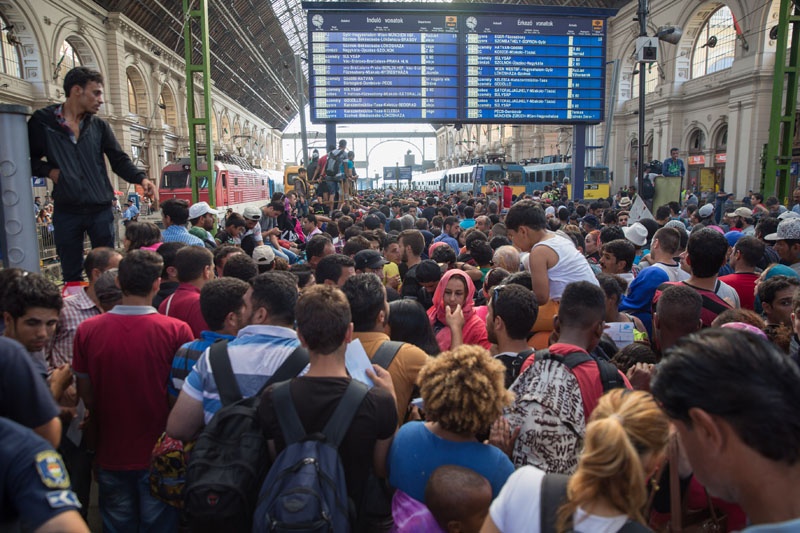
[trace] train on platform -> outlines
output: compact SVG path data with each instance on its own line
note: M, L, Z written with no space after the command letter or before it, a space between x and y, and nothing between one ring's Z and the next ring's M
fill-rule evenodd
M230 207L239 212L249 205L260 207L268 203L274 193L284 191L284 177L282 172L256 168L249 164L246 159L233 155L216 155L214 162L214 190L216 207L221 210ZM185 158L166 165L161 172L159 187L159 197L161 201L171 198L184 199L192 203L192 185L189 159ZM202 177L198 183L199 201L209 202L209 193L208 180ZM206 165L202 164L199 170L206 170Z
M572 191L573 178L572 173L572 163L568 161L529 164L524 167L526 177L525 192L530 194L537 190L544 190L545 186L551 186L555 183L559 187L563 184L567 185L568 194L570 198L574 198ZM605 199L610 196L610 173L608 167L598 166L585 166L584 171L584 190L583 199L588 200L596 200Z
M568 194L572 199L572 164L568 161L558 161L527 164L523 165L511 163L474 164L447 169L430 171L412 175L410 189L434 191L446 193L477 192L485 193L487 184L491 182L501 183L507 178L514 195L533 194L537 191L542 191L548 186L567 184ZM584 176L584 199L591 200L608 198L610 194L610 174L607 167L595 166L586 166ZM393 179L381 180L377 181L380 188L394 187L396 183ZM400 186L408 186L401 181Z

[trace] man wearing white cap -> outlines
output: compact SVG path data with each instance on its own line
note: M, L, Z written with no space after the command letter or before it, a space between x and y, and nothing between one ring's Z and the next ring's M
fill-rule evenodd
M216 248L216 243L214 237L210 232L214 227L214 217L219 216L219 212L211 208L207 202L201 201L190 206L189 211L189 220L192 227L189 232L202 239L206 248L212 249Z
M755 227L753 224L753 214L752 210L746 207L739 207L733 212L734 220L733 224L734 228L741 231L744 236L755 236Z
M784 264L789 264L791 268L800 274L800 218L790 218L782 221L778 224L777 232L768 235L763 238L767 241L771 241L775 242L774 248Z

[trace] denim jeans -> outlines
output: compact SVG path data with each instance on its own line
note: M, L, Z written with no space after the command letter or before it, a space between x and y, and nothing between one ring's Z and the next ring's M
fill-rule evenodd
M107 533L124 533L155 532L174 533L178 528L178 510L154 498L150 493L148 470L114 471L98 468L99 504L103 522L103 530Z
M66 282L83 280L83 252L84 234L88 234L92 248L101 247L114 247L114 218L111 206L97 213L85 213L79 214L66 212L56 209L53 216L54 238L57 253L61 261L63 280Z
M276 256L281 258L289 262L289 264L295 264L298 260L298 256L292 252L286 249L281 247L277 247L265 241L265 244L269 244L273 249Z

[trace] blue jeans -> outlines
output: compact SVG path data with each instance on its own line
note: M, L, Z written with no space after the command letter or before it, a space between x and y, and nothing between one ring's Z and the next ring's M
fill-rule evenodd
M298 260L298 256L292 252L284 248L280 247L276 247L273 245L265 242L265 244L269 244L273 249L276 256L281 258L289 262L289 264L295 264Z
M98 468L99 504L103 522L103 530L107 533L123 533L156 532L173 533L178 530L178 510L154 498L150 493L148 470L114 471Z
M53 215L54 239L57 253L61 261L62 274L65 282L83 280L83 268L84 234L88 234L90 239L92 248L101 247L114 247L114 218L111 206L97 213L83 213L79 214L66 212L56 209Z

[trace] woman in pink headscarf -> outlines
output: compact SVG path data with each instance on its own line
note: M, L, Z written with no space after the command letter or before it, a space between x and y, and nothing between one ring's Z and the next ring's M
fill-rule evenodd
M475 289L473 282L464 271L456 269L446 271L436 289L433 299L433 305L427 312L435 333L439 348L443 351L449 350L463 344L476 344L488 349L491 345L488 340L485 324L475 313L473 300Z

